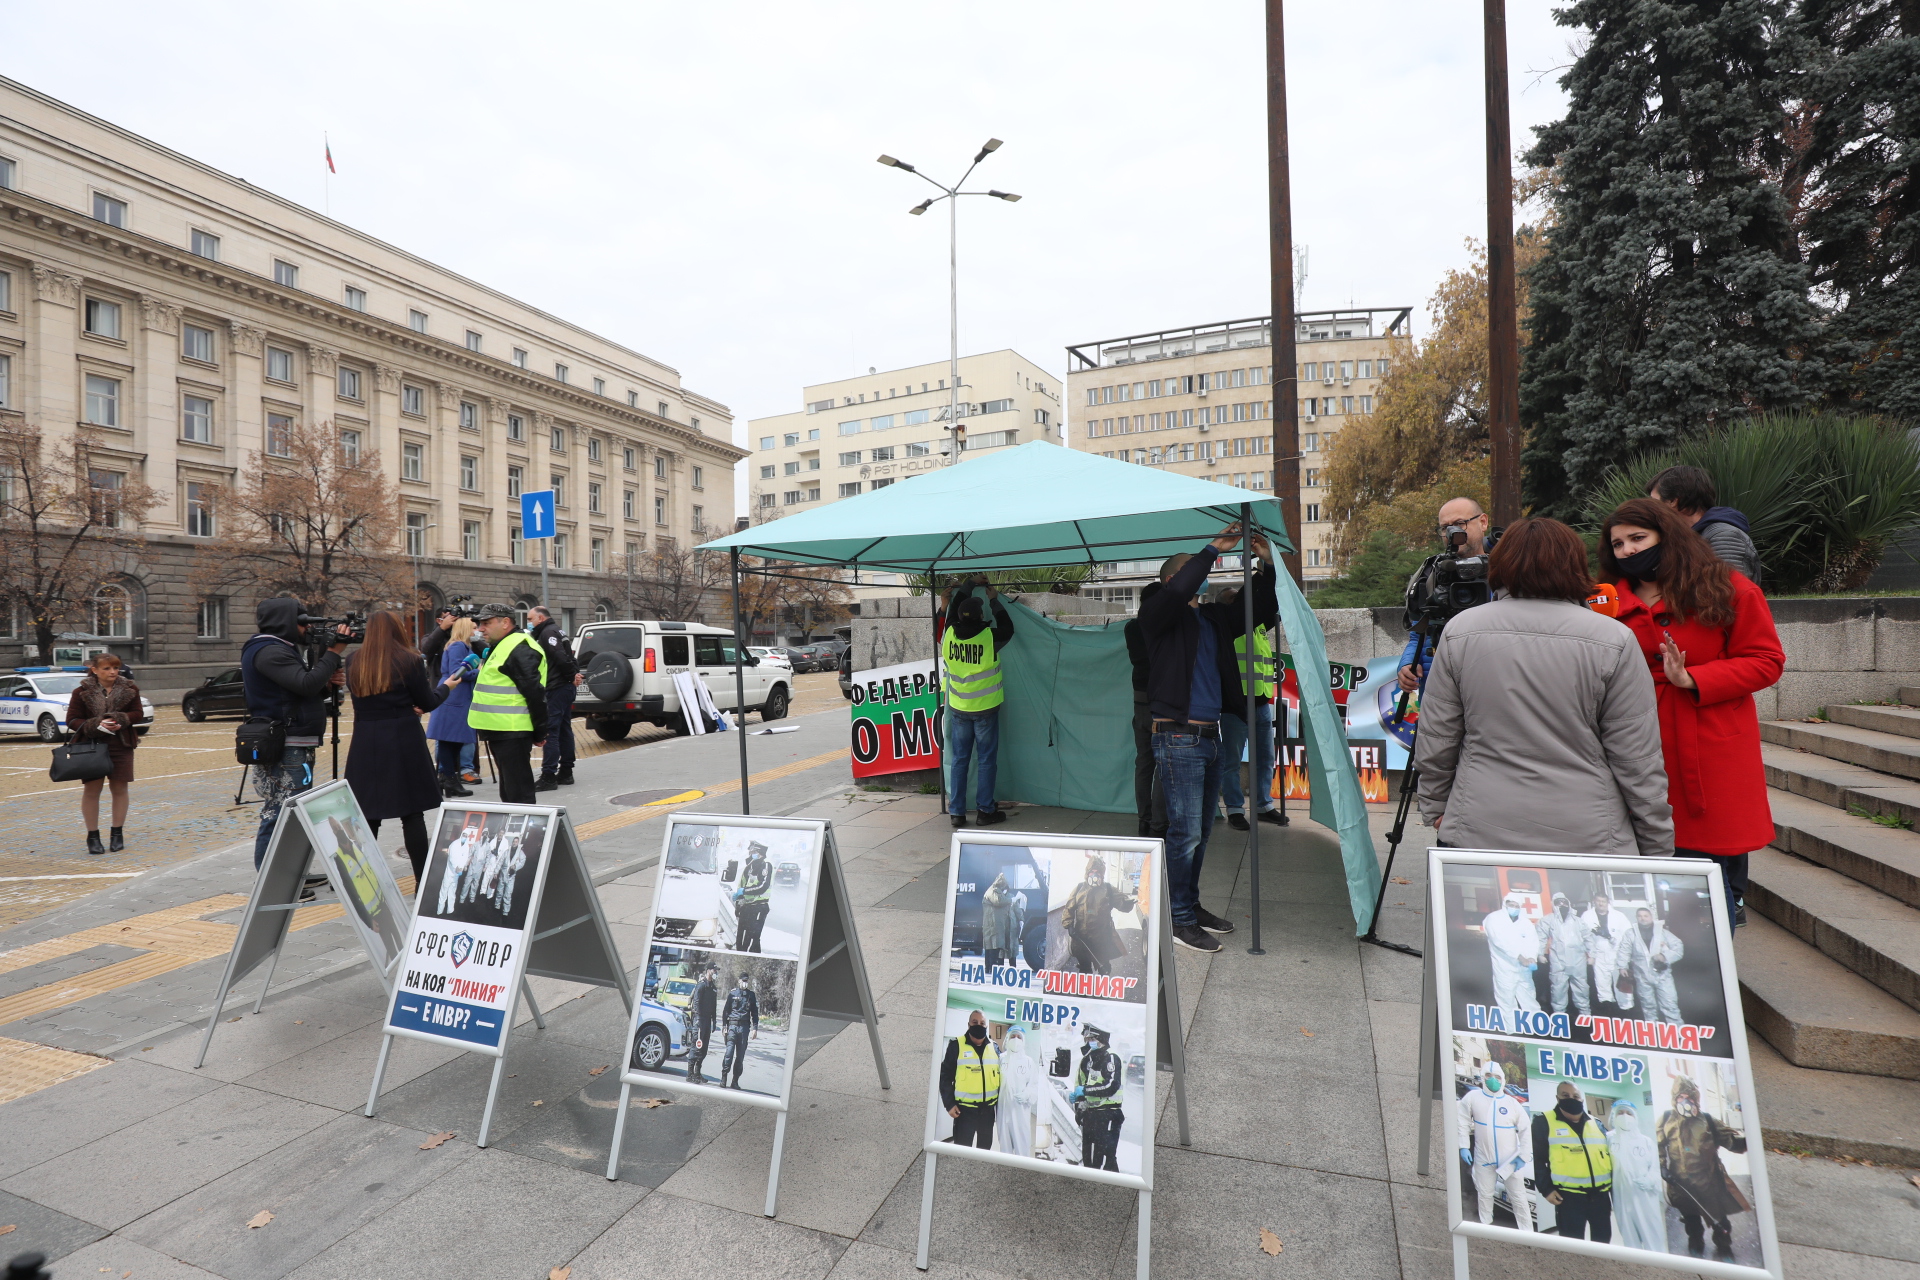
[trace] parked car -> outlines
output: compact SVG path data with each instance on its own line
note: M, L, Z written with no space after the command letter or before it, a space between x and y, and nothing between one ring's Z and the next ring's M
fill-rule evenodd
M793 668L792 663L783 649L769 646L750 646L747 652L761 659L762 663L791 672Z
M22 667L12 675L0 676L0 732L34 732L42 742L57 742L66 735L65 715L72 693L86 674L86 668ZM136 732L144 736L152 726L154 713L152 701L142 696L140 717L135 723Z
M806 654L810 671L833 671L838 669L839 654L832 646L821 644L808 644L797 651Z
M735 674L735 637L727 630L702 624L666 621L612 621L587 624L574 641L576 658L585 679L576 697L574 712L605 741L625 738L635 722L670 727L680 735L691 731L674 682L675 673L688 672L708 688L715 707L726 712L737 705ZM749 650L744 665L745 706L768 722L786 717L791 701L791 672L762 661Z
M630 1067L642 1070L659 1070L670 1058L684 1055L684 1019L680 1012L651 1000L642 999L639 1014L639 1028L634 1040Z
M200 685L183 696L181 704L182 715L188 721L197 723L205 720L209 715L226 714L246 715L246 703L241 670L235 667L210 676Z
M781 886L790 886L800 884L803 871L797 862L787 861L779 864L775 872L775 884Z
M786 646L776 650L787 659L793 672L800 674L812 673L820 669L816 655L806 646Z

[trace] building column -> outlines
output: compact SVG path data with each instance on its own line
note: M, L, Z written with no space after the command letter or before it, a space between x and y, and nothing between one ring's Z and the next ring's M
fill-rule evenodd
M145 482L171 495L171 502L155 507L141 523L150 530L183 533L185 496L179 474L180 396L175 375L182 307L145 293L138 295L141 318L140 334L135 348L134 411L127 420L135 432L135 448L147 455ZM229 351L222 363L223 370L234 360Z
M507 497L507 442L506 431L509 402L496 397L486 397L481 403L483 415L482 434L487 445L482 482L485 488L486 500L492 514L483 521L482 560L491 563L504 563L508 561L510 550L507 538L508 522L518 517L518 500Z
M226 429L229 462L238 467L248 466L248 453L264 453L264 360L265 332L237 321L229 321L229 345L233 356Z
M35 373L21 402L28 420L57 442L70 438L81 417L80 383L77 362L81 277L39 262L31 265L34 288L34 308L25 326Z

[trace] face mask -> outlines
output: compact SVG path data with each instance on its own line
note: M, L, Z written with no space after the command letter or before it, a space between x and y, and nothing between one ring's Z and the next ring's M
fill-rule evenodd
M986 1035L986 1031L984 1027L976 1026L969 1026L967 1033L968 1038L976 1041L984 1039Z
M1637 1133L1637 1118L1631 1113L1620 1114L1616 1112L1615 1119L1615 1127L1617 1131L1630 1134Z
M1570 914L1570 905L1563 903L1559 909L1559 913L1563 919L1567 918Z
M1556 1108L1565 1115L1572 1116L1580 1114L1583 1109L1583 1104L1578 1098L1560 1099Z
M1657 576L1662 561L1663 543L1658 543L1630 556L1616 559L1619 570L1628 577L1640 581L1649 581Z
M1484 1080L1484 1088L1490 1094L1498 1094L1503 1089L1503 1082L1501 1078L1490 1076Z
M1683 1099L1676 1103L1676 1108L1682 1116L1691 1117L1698 1114L1698 1106L1691 1099Z
M1507 907L1507 913L1510 919L1517 920L1520 914L1520 909L1516 907Z

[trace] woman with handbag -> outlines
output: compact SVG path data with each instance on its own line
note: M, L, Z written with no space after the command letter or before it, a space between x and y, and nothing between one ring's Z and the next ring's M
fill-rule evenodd
M130 803L129 786L134 778L133 754L140 741L134 725L142 713L141 694L133 681L122 676L122 659L107 652L93 657L88 673L73 691L66 714L66 727L75 743L104 743L113 767L106 776L85 779L80 807L87 826L87 853L97 855L124 850L123 830ZM102 845L99 828L100 794L103 782L110 787L112 800L110 843Z
M399 613L379 610L368 619L365 641L346 665L346 683L353 702L354 726L345 775L373 832L377 835L383 820L397 818L402 822L407 853L417 879L422 872L429 847L423 813L440 806L443 796L419 716L440 706L458 675L429 686L423 662Z
M467 712L472 703L473 684L466 678L452 685L444 702L431 714L426 734L435 744L442 795L447 798L462 798L474 794L462 784L476 762L477 735L468 723ZM438 674L441 679L465 672L464 664L472 649L471 639L476 625L470 617L459 617L452 623L438 661Z

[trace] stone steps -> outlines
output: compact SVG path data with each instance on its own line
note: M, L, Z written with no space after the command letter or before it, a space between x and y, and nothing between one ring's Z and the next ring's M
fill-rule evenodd
M1920 1014L1755 911L1749 911L1748 924L1737 933L1735 947L1743 1006L1749 1025L1793 1065L1803 1068L1920 1080Z
M1920 911L1846 875L1770 847L1752 853L1746 905L1913 1009L1920 1009Z
M1825 707L1826 717L1833 723L1880 731L1910 738L1920 738L1920 710L1913 707L1864 704L1840 704Z
M1886 826L1816 799L1776 790L1769 798L1776 832L1774 847L1845 876L1911 907L1920 907L1920 837L1911 830Z
M1801 750L1901 778L1920 780L1920 741L1901 735L1849 725L1793 721L1761 721L1760 726L1762 742Z
M1762 754L1768 786L1837 809L1904 818L1920 826L1920 784L1803 750L1763 743Z

